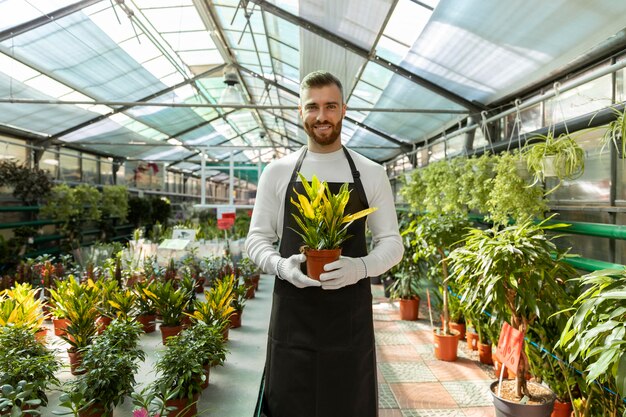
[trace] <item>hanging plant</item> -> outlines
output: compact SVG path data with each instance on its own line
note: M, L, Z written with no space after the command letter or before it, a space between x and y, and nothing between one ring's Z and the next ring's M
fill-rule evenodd
M610 106L610 110L618 117L607 125L607 129L601 139L602 147L603 151L605 147L613 145L617 152L619 158L623 158L626 153L626 141L623 140L626 136L626 106L621 111Z
M549 194L558 188L563 180L573 180L578 178L583 174L584 170L585 155L583 150L569 133L560 135L555 138L553 130L549 130L547 135L537 135L532 137L526 144L522 150L522 154L527 164L528 170L533 176L536 182L544 182L547 177L556 177L559 181L555 187L545 194Z

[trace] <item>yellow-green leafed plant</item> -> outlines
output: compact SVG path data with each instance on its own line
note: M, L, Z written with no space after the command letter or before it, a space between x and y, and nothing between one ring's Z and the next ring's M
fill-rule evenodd
M194 303L194 313L187 313L190 317L196 321L202 322L210 326L212 325L222 328L227 325L228 320L235 310L232 306L234 281L235 277L231 274L226 276L220 280L216 280L213 285L209 290L205 290L205 295L206 301L204 302L197 300Z
M300 231L294 230L302 238L305 245L311 249L335 249L340 247L344 241L351 237L347 233L347 229L352 222L368 215L377 210L377 208L369 208L352 214L344 215L345 208L349 200L350 194L348 183L344 183L337 194L333 194L328 187L327 182L322 182L314 175L310 184L302 174L298 173L306 193L301 195L294 189L298 201L291 198L291 202L298 210L298 214L292 213Z
M80 284L71 276L68 278L69 284L67 291L68 297L62 305L64 310L64 316L68 321L65 335L61 337L72 346L69 350L76 351L82 349L91 344L98 331L96 320L99 315L96 305L97 306L99 295L92 283Z
M42 326L44 318L41 307L41 301L37 296L38 291L32 288L30 284L26 283L16 283L14 287L5 290L0 293L0 327L11 325L14 326L23 326L34 331L39 330Z

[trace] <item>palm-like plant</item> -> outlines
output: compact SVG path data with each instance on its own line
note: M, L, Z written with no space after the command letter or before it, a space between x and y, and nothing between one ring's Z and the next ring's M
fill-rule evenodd
M608 146L613 145L618 153L623 159L626 154L626 107L620 111L614 107L610 107L610 110L616 115L616 119L610 122L607 126L607 128L602 138L602 150Z
M221 329L226 329L228 325L228 320L235 311L232 305L234 296L233 292L234 282L234 277L232 274L220 280L215 281L213 285L209 290L205 290L205 303L197 299L194 303L194 312L188 314L194 321L203 323L210 326L215 326Z
M162 322L163 326L177 326L181 325L183 313L189 302L189 294L182 289L175 289L172 280L165 282L158 282L152 290L144 289L145 293L150 297L162 317Z

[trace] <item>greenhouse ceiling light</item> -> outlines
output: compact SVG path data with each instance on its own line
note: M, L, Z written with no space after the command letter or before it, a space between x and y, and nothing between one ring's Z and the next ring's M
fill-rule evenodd
M227 65L224 71L224 78L223 82L227 85L220 95L219 104L225 104L238 105L245 104L242 94L238 87L239 81L236 71L235 67L232 65Z

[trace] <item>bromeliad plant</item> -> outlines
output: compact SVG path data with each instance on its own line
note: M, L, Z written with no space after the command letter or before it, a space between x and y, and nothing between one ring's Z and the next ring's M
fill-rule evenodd
M294 230L303 240L305 246L311 249L335 249L341 247L342 243L350 237L347 232L351 223L374 212L377 208L370 208L348 215L343 213L349 200L350 194L348 183L344 183L337 194L332 193L326 181L322 182L314 175L310 183L302 174L298 173L306 194L300 194L294 189L297 197L297 201L291 198L291 202L297 209L300 215L292 214L301 231Z

